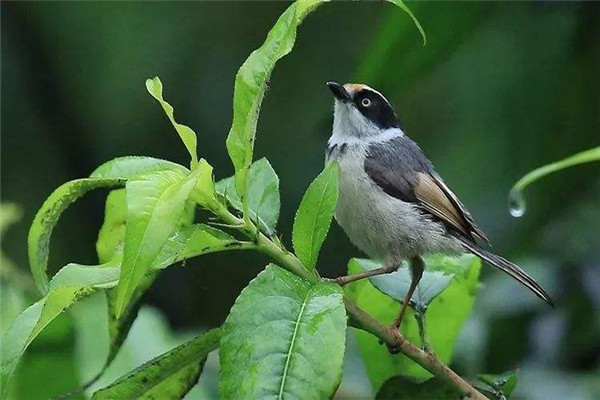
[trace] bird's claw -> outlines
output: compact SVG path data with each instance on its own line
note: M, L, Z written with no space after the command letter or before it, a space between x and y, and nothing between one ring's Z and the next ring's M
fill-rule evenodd
M396 340L395 339L396 344L392 345L388 344L386 344L388 351L391 354L396 354L400 353L401 349L402 341L403 343L404 339L401 335L397 327L391 326L390 331Z

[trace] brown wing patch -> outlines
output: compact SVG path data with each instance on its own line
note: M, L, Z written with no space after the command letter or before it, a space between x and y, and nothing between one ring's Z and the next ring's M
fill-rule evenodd
M414 193L417 200L421 203L422 207L468 237L471 237L470 229L459 211L429 173L423 173L421 172L417 174L416 183L414 187Z
M440 187L445 193L453 204L455 208L459 211L465 222L471 234L476 236L481 239L485 241L489 244L489 240L485 233L476 225L474 220L469 212L456 196L435 172L432 177Z

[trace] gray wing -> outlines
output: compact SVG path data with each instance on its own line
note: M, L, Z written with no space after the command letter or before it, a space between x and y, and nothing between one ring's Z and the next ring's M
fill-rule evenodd
M416 143L404 135L385 142L371 144L368 149L364 163L365 172L384 192L397 199L415 204L441 222L449 228L474 242L476 237L488 241L487 237L475 224L469 212L442 180Z

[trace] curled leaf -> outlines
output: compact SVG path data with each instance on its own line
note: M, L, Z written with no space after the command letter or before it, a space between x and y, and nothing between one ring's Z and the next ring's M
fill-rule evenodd
M197 154L197 139L196 134L192 129L185 125L176 122L174 118L174 109L168 102L163 99L163 87L162 83L158 77L154 77L154 78L146 80L146 87L149 93L159 102L173 126L176 130L189 153L191 157L191 163L192 167L195 166L198 161Z
M46 200L36 215L29 231L28 240L28 251L30 266L34 280L37 286L42 293L46 293L48 289L48 277L46 272L48 263L50 241L53 229L62 214L68 206L88 192L98 188L109 188L122 185L126 182L122 179L96 178L87 178L70 181L62 185L53 192Z
M141 156L125 156L113 159L104 163L97 168L90 174L90 178L119 179L128 180L138 178L141 176L165 170L173 170L185 174L190 171L182 165L165 160L151 157Z

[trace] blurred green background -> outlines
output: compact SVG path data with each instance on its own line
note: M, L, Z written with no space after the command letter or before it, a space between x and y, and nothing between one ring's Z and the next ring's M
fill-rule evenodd
M419 143L492 240L494 250L519 262L551 292L558 307L552 311L507 276L486 268L474 311L461 336L453 364L460 374L493 373L520 368L516 399L600 399L600 167L592 163L550 176L527 191L528 212L517 221L507 214L506 197L511 184L530 169L600 144L600 2L409 2L429 37L426 48L409 18L390 4L331 3L309 17L301 27L295 49L275 69L259 120L256 157L267 156L280 176L282 203L279 231L288 244L293 217L304 190L322 167L324 146L331 129L332 98L324 84L327 80L364 82L381 90L393 104L407 133ZM34 214L51 191L65 181L88 175L98 164L121 155L148 155L186 163L186 152L161 109L146 92L143 80L159 74L165 86L165 98L175 107L177 119L199 133L199 153L213 165L218 179L233 172L224 144L231 120L233 83L236 70L251 51L260 45L270 27L288 4L281 2L165 2L153 3L89 2L1 3L2 29L1 200L22 206L22 219L2 236L2 251L27 274L26 235ZM242 288L268 261L259 255L232 253L205 256L165 270L145 298L145 307L118 362L131 368L171 347L190 334L220 324ZM13 395L19 399L42 399L68 391L93 375L93 322L76 324L65 315L30 347L15 380ZM49 265L55 271L68 262L95 263L94 240L101 223L106 192L94 192L67 211L55 231ZM2 268L2 331L17 312L37 298L22 275L9 274ZM327 276L343 275L347 259L360 254L335 225L323 249L318 268ZM339 398L370 398L372 394L357 354L351 345ZM188 398L214 398L218 365L212 357L198 387Z

